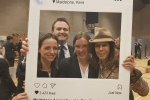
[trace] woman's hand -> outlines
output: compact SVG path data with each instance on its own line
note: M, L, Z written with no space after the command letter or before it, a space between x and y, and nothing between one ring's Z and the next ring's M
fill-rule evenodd
M21 47L20 51L25 58L26 58L26 53L30 50L28 49L28 45L27 41L28 43L28 38L25 38L25 41L22 41L22 49Z
M130 74L133 74L133 71L135 67L134 57L132 56L128 56L123 62L122 66L125 67L129 67L130 69Z
M28 93L21 93L16 96L12 98L14 99L11 100L29 100L27 94Z

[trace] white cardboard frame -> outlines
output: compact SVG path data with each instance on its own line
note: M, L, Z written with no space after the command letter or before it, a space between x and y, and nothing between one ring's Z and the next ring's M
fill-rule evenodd
M128 100L129 98L129 89L130 73L129 69L124 69L121 65L123 61L131 52L131 46L132 14L133 0L120 0L122 1L115 0L58 0L60 1L74 1L75 3L75 4L60 4L56 3L57 0L30 0L29 21L28 29L29 49L30 50L27 54L26 80L25 90L28 94L29 100L62 100ZM73 11L94 12L117 12L122 13L121 24L121 42L119 72L119 79L77 79L45 78L36 78L37 70L37 60L38 44L39 30L39 26L40 10L52 10ZM84 4L76 4L76 2L77 1L84 1ZM50 84L55 83L56 85L52 88ZM114 92L114 94L107 94L110 92ZM55 1L56 2L54 4L53 1Z

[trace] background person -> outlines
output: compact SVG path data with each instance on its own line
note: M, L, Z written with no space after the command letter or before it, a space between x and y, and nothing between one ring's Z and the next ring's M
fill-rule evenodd
M115 54L117 58L118 56L118 60L120 56L120 37L119 37L117 38L116 38L114 42L115 42L115 47L116 49L115 50Z
M9 71L9 64L5 57L2 55L3 50L1 46L0 47L0 99L3 100L8 100L8 97L9 99L14 92L15 92L16 88L16 87L13 81L10 76Z
M19 56L21 56L21 54L20 50L22 46L22 41L21 38L18 44L18 48Z
M18 77L20 73L21 67L20 69L22 61L24 60L24 56L21 54L20 50L22 46L22 38L21 38L18 44L18 50L19 54L18 58L19 60L16 73L16 77Z
M140 41L138 41L137 44L137 54L139 59L141 59L141 54L142 44L141 46Z
M14 53L15 48L14 44L12 42L13 38L11 36L7 36L7 43L5 45L5 56L8 61L10 65L10 67L13 67L14 65L15 51Z
M120 52L120 37L119 37L115 39L115 43L116 49L118 49Z
M99 71L98 76L98 78L105 79L118 79L119 73L119 60L116 58L115 53L115 46L114 41L111 34L109 30L105 28L98 28L100 29L96 30L94 39L89 41L92 45L91 50L92 48L92 56L91 65L92 65ZM144 96L148 95L149 91L149 88L147 82L144 81L141 76L142 76L142 74L139 70L135 69L135 64L133 56L128 56L124 61L122 65L124 67L129 67L130 69L130 91L133 90L133 91L138 93L139 95Z

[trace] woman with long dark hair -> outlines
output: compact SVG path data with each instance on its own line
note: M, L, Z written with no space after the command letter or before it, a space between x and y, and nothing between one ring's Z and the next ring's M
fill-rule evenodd
M39 42L38 54L38 58L37 77L57 77L58 63L58 55L57 57L58 49L58 40L56 36L50 33L49 33L45 35L40 37Z
M38 79L40 77L47 78L45 77L49 78L56 77L58 76L58 62L57 64L58 60L57 54L58 52L58 40L56 36L51 33L46 34L42 35L39 39L38 54L38 62L37 71L37 75ZM23 86L23 82L25 79L25 64L22 64L22 67L21 72L18 78L18 83L17 90L15 94L15 95L12 100L20 100L25 99L23 100L28 100L28 97L26 93L21 93L24 92Z
M16 87L12 79L11 78L10 74L9 73L9 66L10 66L8 61L7 60L3 55L2 57L2 52L3 50L1 46L0 47L0 99L3 100L8 100L8 97L9 99L14 92L15 92L16 88Z
M119 61L118 56L116 56L115 48L115 44L111 34L109 30L105 28L98 28L95 33L95 35L94 39L89 41L92 45L91 47L92 51L92 56L91 65L93 65L95 69L99 71L98 76L98 78L103 79L118 79L119 75ZM149 88L147 82L144 81L141 76L142 76L142 73L138 70L135 67L134 57L132 56L128 56L124 61L122 65L123 67L127 67L130 68L130 91L132 90L142 96L146 96L149 92Z

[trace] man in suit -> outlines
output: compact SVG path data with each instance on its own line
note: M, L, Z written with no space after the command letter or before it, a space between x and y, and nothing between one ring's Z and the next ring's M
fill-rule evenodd
M69 36L70 32L70 28L69 24L65 18L57 18L57 20L53 22L52 27L52 28L51 32L55 35L57 36L58 40L59 47L58 56L59 60L58 58L58 63L62 60L60 59L67 58L73 55L74 49L73 47L67 44L67 40ZM27 45L28 45L26 41L23 41L22 44L22 49L20 50L22 54L26 57L26 52L28 52L28 50Z
M59 47L60 48L58 52L58 58L59 56L58 63L62 60L60 59L67 58L73 55L74 49L73 47L67 44L67 40L69 36L70 32L70 28L69 24L65 18L57 18L56 22L55 20L53 24L52 23L52 28L51 32L55 35L56 35L58 39Z
M12 42L13 38L11 36L7 36L7 43L5 45L5 56L8 61L10 65L10 67L13 67L14 65L15 52L14 54L15 47L14 44Z

